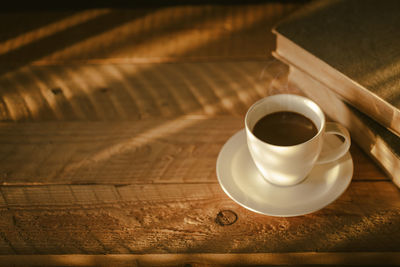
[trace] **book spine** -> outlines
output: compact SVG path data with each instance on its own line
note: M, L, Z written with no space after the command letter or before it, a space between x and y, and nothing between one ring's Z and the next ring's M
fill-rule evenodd
M288 75L289 85L298 88L308 97L317 103L330 118L344 125L350 131L352 138L366 153L372 157L391 178L396 185L400 188L400 137L383 127L378 123L369 118L345 102L336 94L332 90L322 83L316 80L304 72L293 66L290 66Z

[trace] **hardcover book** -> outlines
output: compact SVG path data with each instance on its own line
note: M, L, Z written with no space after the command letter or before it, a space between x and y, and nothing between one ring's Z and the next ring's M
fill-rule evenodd
M317 1L296 12L273 29L277 39L277 44L275 55L285 60L291 65L298 67L313 78L321 82L333 90L337 94L358 109L399 135L400 132L400 1L394 0L329 0L327 1Z
M293 66L290 66L288 78L290 86L294 86L302 91L308 97L317 103L330 118L344 125L350 132L353 140L369 155L373 158L392 179L395 184L400 187L400 137L387 129L375 121L353 107L344 101L327 86L316 80L309 75Z

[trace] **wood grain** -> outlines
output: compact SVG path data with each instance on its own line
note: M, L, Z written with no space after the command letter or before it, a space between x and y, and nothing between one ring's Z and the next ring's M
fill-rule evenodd
M152 117L163 117L170 118L188 114L222 115L220 114L244 115L248 107L259 98L276 91L278 87L286 82L282 79L286 77L287 69L284 65L272 59L267 59L263 61L175 63L171 64L115 64L93 65L34 66L26 67L0 75L0 121L110 121L133 120Z
M278 218L256 214L239 206L227 197L218 184L172 184L154 185L150 184L121 186L99 185L63 185L22 187L18 186L1 188L0 220L1 232L0 254L117 254L132 253L136 254L151 253L260 253L289 252L369 252L388 251L399 252L400 228L400 192L389 182L371 182L353 183L343 196L327 207L310 215L290 218ZM218 219L224 210L236 215L236 219L228 223Z
M272 51L274 44L274 37L268 30L283 16L304 3L293 2L283 4L276 2L242 5L221 5L215 4L193 5L189 3L184 5L135 6L130 8L111 8L80 10L37 10L33 12L15 11L11 14L5 12L0 15L0 25L12 25L12 27L2 27L0 38L0 63L7 64L9 70L11 61L14 68L34 63L41 64L75 62L102 62L127 63L147 61L169 61L198 59L245 58L253 58L264 59L267 51Z
M243 117L220 116L216 117L202 116L185 116L173 120L157 119L152 119L129 122L86 122L6 123L0 124L0 178L2 184L117 184L150 183L216 182L215 165L218 154L224 143L236 132L243 128ZM351 151L355 160L355 172L354 179L365 180L387 180L386 176L378 169L368 161L358 147L354 147Z
M275 41L269 30L282 16L302 5L304 1L287 3L269 2L245 5L185 5L135 8L131 9L99 9L0 13L0 56L0 266L84 266L225 265L263 265L379 263L383 257L387 263L396 263L399 258L400 192L355 144L351 148L354 164L354 177L349 189L334 203L313 214L291 218L281 218L259 215L243 208L231 200L222 190L217 182L215 170L216 158L222 146L230 136L243 127L243 118L248 107L262 96L283 92L300 93L287 85L287 68L269 57Z
M388 266L395 266L400 260L400 254L397 252L371 252L367 253L363 252L341 253L321 253L310 252L306 253L232 253L228 254L206 253L201 254L197 253L185 254L155 254L141 255L125 254L91 255L20 255L8 255L4 256L0 255L0 261L7 266L85 266L171 266L228 266L232 265L251 266L280 266L297 265L301 263L305 265L330 265L363 266L367 265L372 266L382 266L383 261Z

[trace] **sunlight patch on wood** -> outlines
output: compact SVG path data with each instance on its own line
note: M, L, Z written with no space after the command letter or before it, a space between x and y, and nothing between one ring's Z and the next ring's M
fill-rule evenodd
M92 10L88 10L77 13L71 16L31 31L21 34L14 38L9 39L3 42L0 42L0 55L10 52L19 48L37 41L65 30L72 27L94 19L105 14L110 13L111 9L96 9Z

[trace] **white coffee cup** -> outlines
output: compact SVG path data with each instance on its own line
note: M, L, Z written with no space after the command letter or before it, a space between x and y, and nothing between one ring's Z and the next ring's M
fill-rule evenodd
M349 133L346 128L337 123L331 122L326 122L324 114L318 105L309 99L301 96L290 94L278 94L261 99L252 105L247 112L245 119L245 124L248 147L253 160L258 169L265 179L271 183L283 186L288 186L297 184L304 180L311 171L315 164L321 164L334 161L345 155L349 149L351 141ZM289 111L298 113L310 119L315 125L318 131L317 134L310 139L300 144L289 146L279 146L267 143L261 140L254 135L252 131L255 125L265 115L281 111ZM321 155L325 134L335 134L343 137L344 141L337 147Z

